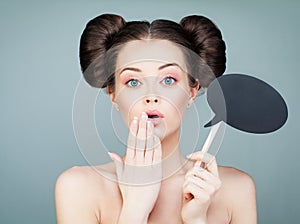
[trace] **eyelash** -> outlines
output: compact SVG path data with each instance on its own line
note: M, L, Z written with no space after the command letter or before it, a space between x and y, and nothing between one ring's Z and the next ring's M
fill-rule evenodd
M128 80L125 84L131 88L137 87L141 84L139 80L137 79L132 79ZM133 81L137 81L138 83L138 85L136 86L131 86L129 83Z
M177 79L171 76L166 76L161 82L165 85L167 86L171 86L175 84L177 81ZM132 88L137 87L141 85L141 82L137 79L131 78L133 79L130 79L126 82L125 83L128 87ZM174 81L172 82L174 83L170 84L163 83L166 79L171 79ZM130 84L132 81L136 81L137 83L137 85L135 86L130 85Z
M173 85L177 82L177 79L171 76L169 76L165 77L162 81L162 82L166 80L167 79L172 79L173 81L173 83L171 84L165 84L164 82L164 85L172 86Z

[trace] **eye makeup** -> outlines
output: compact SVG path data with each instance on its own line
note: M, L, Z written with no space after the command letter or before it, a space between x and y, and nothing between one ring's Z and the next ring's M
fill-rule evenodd
M133 69L129 68L124 68L119 77L122 84L131 87L137 87L140 83L141 85L141 80L147 77L152 75L152 76L157 78L160 82L161 83L168 86L171 86L175 84L182 79L183 74L179 67L175 66L171 66L165 67L160 70L155 74L141 74L142 70L138 68ZM133 86L130 84L134 83L134 85Z
M161 83L167 86L172 86L177 83L180 79L180 76L176 70L176 72L172 69L167 69L167 71L165 71L160 75L162 76Z
M126 84L127 86L132 88L140 86L140 84L141 84L139 80L135 79L130 79L130 80L126 82Z
M171 76L167 76L161 81L162 83L163 84L169 86L175 85L174 84L178 81L176 79Z
M126 85L129 81L134 80L138 80L138 77L137 76L132 74L133 73L124 73L120 75L120 79L122 84Z
M160 73L161 76L174 78L174 79L178 81L178 79L179 81L182 75L182 71L178 68L174 66L171 67L168 67L162 70Z

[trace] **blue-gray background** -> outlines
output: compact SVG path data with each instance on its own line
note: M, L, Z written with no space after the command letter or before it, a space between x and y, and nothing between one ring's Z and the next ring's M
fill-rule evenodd
M110 12L119 14L128 20L152 20L158 18L166 18L178 21L184 16L190 14L202 14L212 19L221 29L227 45L227 54L228 60L226 73L237 72L252 74L274 86L286 99L289 110L289 119L285 126L275 133L264 135L257 135L242 133L232 128L227 128L222 148L217 157L220 165L234 166L249 173L256 181L259 223L295 223L300 219L299 208L299 195L300 183L298 171L300 167L298 146L299 130L299 74L300 6L299 1L147 1L117 1L111 2L70 0L66 1L7 1L0 1L0 62L1 66L0 89L0 223L55 223L54 187L56 179L61 172L75 165L88 165L80 151L73 133L72 124L72 105L75 88L81 76L78 58L78 48L80 35L87 21L99 14Z

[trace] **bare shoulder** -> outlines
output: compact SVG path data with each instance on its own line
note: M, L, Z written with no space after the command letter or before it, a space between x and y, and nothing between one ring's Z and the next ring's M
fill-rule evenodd
M99 185L103 186L105 182L105 177L111 177L113 176L115 171L112 163L108 163L100 166L75 166L65 171L61 174L60 175L57 180L56 185L62 185L66 187L71 187L69 188L80 190L80 189L91 188L96 185L98 186Z
M58 178L56 184L56 190L67 191L77 193L77 196L80 192L84 193L85 199L89 193L94 197L98 194L94 194L101 191L101 189L107 185L108 180L115 177L114 172L115 174L115 169L112 163L108 163L100 166L75 166L63 172Z
M253 179L250 175L245 172L235 168L231 167L227 167L219 166L219 172L220 178L222 182L222 196L228 203L228 210L230 211L231 223L257 223L256 195L256 189L255 184Z
M94 186L97 182L97 181L101 181L101 178L95 178L96 176L95 172L92 167L86 166L75 166L63 172L58 178L56 184L56 188L58 189L62 188L67 189L73 191L85 191Z
M251 176L247 173L243 171L233 167L223 166L218 166L221 179L222 178L223 178L228 181L232 181L232 179L236 180L236 178L248 181L253 182L253 180Z
M100 219L99 208L102 197L103 196L102 191L103 185L104 187L105 180L95 169L95 167L85 166L75 166L63 172L58 178L56 182L55 189L55 194L56 208L58 223L78 223L82 220L88 220L92 223L98 223Z
M224 187L228 188L228 190L231 189L231 191L235 192L235 195L238 192L244 193L248 191L250 192L248 193L255 191L255 184L252 177L250 175L243 171L232 167L220 166L219 167L219 172L220 178Z

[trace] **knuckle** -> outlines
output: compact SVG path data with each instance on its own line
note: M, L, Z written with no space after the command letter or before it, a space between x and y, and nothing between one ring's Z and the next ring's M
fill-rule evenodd
M215 186L209 186L208 189L209 195L213 195L216 191L217 190Z
M206 171L207 172L206 170L201 167L195 167L194 169L195 173L197 173L199 175L204 172Z
M205 201L210 201L211 199L211 195L207 194L205 196Z
M199 200L199 203L204 204L202 203L207 202L211 200L211 198L209 194L205 193L200 193L197 197L197 198L202 200Z

